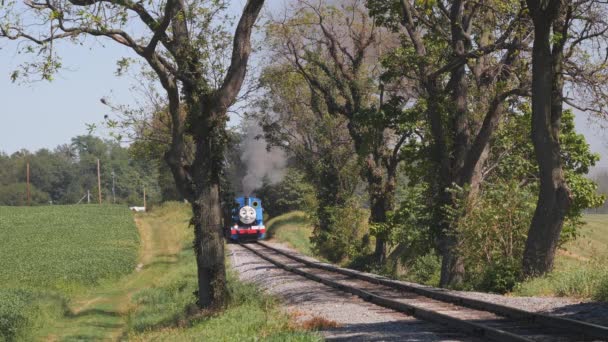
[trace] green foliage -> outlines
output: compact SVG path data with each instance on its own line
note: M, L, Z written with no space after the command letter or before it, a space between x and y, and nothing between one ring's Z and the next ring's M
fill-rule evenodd
M535 194L530 188L522 187L513 181L486 184L479 194L471 199L469 189L455 188L451 190L454 200L454 206L445 207L449 217L453 220L461 243L459 250L464 259L466 268L468 272L467 278L468 285L476 289L502 293L509 291L515 285L519 275L519 264L524 251L528 228L534 211L536 200Z
M319 337L314 334L299 331L290 324L290 318L281 311L275 299L263 293L254 285L240 282L234 273L228 271L228 288L230 300L227 308L220 314L192 315L197 311L195 304L196 299L192 294L197 287L195 272L195 264L192 251L184 251L179 255L179 260L156 286L137 292L132 299L137 308L128 315L128 335L131 339L144 340L182 341L184 340L235 341L261 338L270 341L318 341Z
M436 254L431 252L420 256L416 258L408 269L405 278L406 279L413 282L434 286L438 286L440 277L441 267L441 260Z
M33 301L35 297L34 293L26 290L8 289L0 289L0 340L5 341L12 341L20 337L22 340L24 336L19 336L25 334L25 328L31 324L28 315L29 306Z
M399 245L408 250L410 256L423 255L433 246L434 233L431 227L431 215L426 202L426 198L429 194L428 183L422 182L412 185L406 185L404 181L397 196L400 201L397 211L390 213L387 224L389 232L389 241L394 245ZM405 259L401 261L407 262Z
M293 168L288 168L283 179L279 182L275 184L270 184L266 178L261 188L255 190L255 194L261 198L264 208L265 213L269 218L278 216L296 210L305 210L309 208L314 194L314 189L309 183L305 181L303 173Z
M0 341L30 341L35 339L33 334L35 330L41 328L49 321L57 318L63 315L66 310L67 300L65 297L59 294L42 290L19 288L4 288L0 287Z
M589 170L599 160L599 156L591 152L590 148L583 135L577 133L574 124L574 115L571 111L565 110L562 117L560 136L562 157L567 184L571 190L573 201L565 221L560 240L560 245L577 237L577 230L582 224L581 219L584 209L601 206L605 200L605 196L597 194L597 185L591 180L586 177ZM522 104L519 113L511 113L507 119L496 133L492 143L493 151L488 164L496 163L496 167L488 177L489 182L496 182L510 179L519 182L536 194L538 167L535 161L533 146L529 138L530 130L531 110L527 104Z
M485 266L480 277L479 284L475 286L475 288L486 291L500 293L506 293L511 291L514 287L518 285L521 278L521 269L520 260L506 258L494 260L491 264Z
M0 183L0 204L11 206L22 206L27 205L27 183L12 183L14 184L2 185ZM49 194L40 190L35 185L30 185L30 205L44 205L49 204L50 197Z
M320 229L318 223L315 227L311 239L315 253L333 262L342 262L353 258L359 255L366 255L369 251L369 230L368 226L369 210L361 209L355 200L351 199L343 206L323 207L328 217L328 226L324 229Z

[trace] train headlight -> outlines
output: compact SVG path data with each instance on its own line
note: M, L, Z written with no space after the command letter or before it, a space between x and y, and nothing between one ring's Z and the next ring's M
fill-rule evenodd
M239 211L239 217L241 222L245 224L250 224L254 222L256 218L256 213L255 209L250 206L243 206Z

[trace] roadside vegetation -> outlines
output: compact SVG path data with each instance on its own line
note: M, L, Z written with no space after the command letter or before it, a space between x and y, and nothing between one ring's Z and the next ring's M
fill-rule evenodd
M259 339L275 341L316 341L320 339L316 334L303 331L298 327L293 325L290 317L280 310L278 302L255 286L240 282L232 272L228 272L229 303L226 310L221 313L209 312L198 313L195 297L191 294L197 289L196 268L193 252L189 244L189 206L178 203L170 203L154 209L151 213L137 216L140 223L151 228L150 238L154 245L166 245L155 252L141 273L157 270L161 274L150 282L152 286L134 293L131 300L130 309L126 316L125 336L134 341L173 341L196 340L224 341L254 340ZM177 236L181 237L168 246L163 237Z
M0 228L2 265L4 270L0 284L0 341L61 340L171 340L178 341L198 339L227 341L249 339L266 339L280 341L317 341L320 337L292 324L290 317L281 312L275 299L262 293L258 288L240 282L231 272L228 279L230 300L225 312L198 312L194 294L197 287L194 257L189 241L191 232L189 207L182 203L168 202L145 214L135 214L136 229L132 213L124 206L62 206L23 208L0 207L0 215L3 219ZM35 254L29 243L39 243L47 241Z

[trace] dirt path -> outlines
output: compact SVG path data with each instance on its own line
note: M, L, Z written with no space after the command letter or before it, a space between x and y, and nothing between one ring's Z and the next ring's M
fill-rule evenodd
M58 321L44 340L51 341L76 340L119 340L126 332L128 312L133 309L132 296L143 288L150 287L155 281L163 277L163 269L153 265L157 262L169 262L176 259L176 255L182 248L182 236L172 231L173 227L165 224L152 214L137 214L135 220L141 240L138 265L134 272L116 281L104 283L92 289L86 293L73 298L68 308L70 312L62 320Z

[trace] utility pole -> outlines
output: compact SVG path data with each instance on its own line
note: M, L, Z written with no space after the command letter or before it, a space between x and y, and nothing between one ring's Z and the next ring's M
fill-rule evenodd
M27 162L26 167L26 179L27 187L26 185L27 191L26 189L27 195L27 205L30 206L31 204L30 185L30 166L29 162Z
M87 190L87 204L90 204L90 190Z
M146 189L144 185L143 187L143 197L144 207L144 211L147 211L146 196Z
M113 200L113 204L115 204L115 173L113 169L111 174L112 176L112 192Z
M99 204L103 203L102 202L101 188L100 173L100 161L101 160L97 159L97 169L98 187L98 194Z

